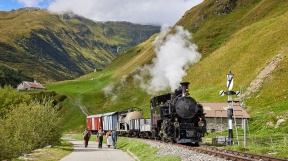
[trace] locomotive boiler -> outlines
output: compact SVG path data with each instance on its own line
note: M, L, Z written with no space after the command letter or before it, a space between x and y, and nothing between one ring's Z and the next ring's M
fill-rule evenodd
M173 92L158 96L154 97L150 100L151 112L151 123L152 135L156 138L158 137L164 141L169 141L183 144L186 143L195 143L196 145L200 142L202 142L202 138L206 132L206 123L205 116L202 105L196 102L194 98L191 97L188 91L189 82L182 82L180 87Z

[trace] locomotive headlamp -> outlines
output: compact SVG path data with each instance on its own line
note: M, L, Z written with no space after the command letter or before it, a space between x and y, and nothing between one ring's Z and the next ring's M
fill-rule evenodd
M179 127L179 122L174 122L174 127L177 127L175 128Z
M204 126L204 122L203 122L201 117L199 117L200 122L199 120L198 125L200 126Z
M199 121L198 124L200 126L204 126L204 122L203 121Z

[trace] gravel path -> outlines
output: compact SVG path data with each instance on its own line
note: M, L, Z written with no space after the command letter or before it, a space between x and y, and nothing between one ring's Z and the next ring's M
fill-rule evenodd
M97 143L93 141L89 141L88 146L86 149L84 146L84 141L74 140L65 138L64 140L74 143L74 151L69 155L61 159L60 161L96 161L94 160L103 161L134 161L134 159L126 153L120 150L116 149L112 148L114 147L109 148L104 144L102 149L98 149L98 143Z

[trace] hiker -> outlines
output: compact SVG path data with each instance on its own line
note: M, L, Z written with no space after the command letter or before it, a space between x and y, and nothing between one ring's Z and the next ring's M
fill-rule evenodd
M100 149L102 149L103 138L104 130L103 132L101 128L100 128L97 134L98 142L99 140L98 147Z
M107 143L108 148L110 148L110 147L112 144L112 138L111 133L113 132L109 131L106 133Z
M112 135L112 137L114 149L116 149L116 145L118 137L118 134L115 128L114 128L111 135Z
M91 134L88 130L88 128L86 128L82 135L83 135L84 140L85 144L84 142L85 146L85 149L88 145L88 143L91 136Z

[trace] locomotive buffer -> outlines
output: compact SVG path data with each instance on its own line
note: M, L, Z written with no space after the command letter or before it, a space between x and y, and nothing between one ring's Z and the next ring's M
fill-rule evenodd
M220 93L221 96L228 95L228 107L227 111L228 121L228 139L227 141L228 145L233 145L233 127L232 123L233 111L233 102L232 95L240 96L240 92L238 91L234 92L233 90L232 92L233 84L233 80L234 74L230 73L232 72L230 70L227 75L227 91L221 90Z

